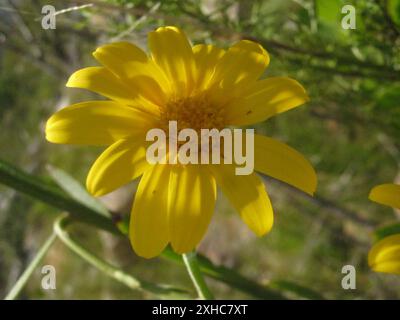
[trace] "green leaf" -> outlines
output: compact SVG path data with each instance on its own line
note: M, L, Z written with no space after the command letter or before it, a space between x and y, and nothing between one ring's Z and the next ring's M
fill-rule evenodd
M320 21L327 24L335 24L340 25L340 21L342 4L340 0L317 0L316 3L316 13L319 21Z
M316 0L315 6L316 10L316 15L318 20L321 25L322 29L326 29L324 33L327 33L332 38L342 41L349 40L347 37L353 32L360 31L364 29L363 17L361 15L361 10L358 11L357 2L353 0L352 1L334 0ZM354 6L355 10L356 18L356 30L346 30L342 28L342 19L346 15L342 13L342 8L346 5L350 5Z
M391 235L398 234L400 234L400 223L395 223L377 229L376 231L375 229L374 235L375 241L378 241L382 239Z
M89 194L83 186L74 178L70 175L64 171L58 168L51 166L47 166L47 170L56 183L66 192L74 199L92 209L100 213L105 216L109 217L110 215L106 207L98 200Z
M398 111L400 104L400 85L395 84L395 85L390 86L386 86L383 90L382 88L382 93L376 97L376 105L378 109L382 109L380 111L384 111L385 112L389 111L398 112Z
M324 298L321 294L309 288L305 287L293 282L284 280L276 280L278 281L274 281L269 285L273 288L289 292L296 295L296 296L312 300L323 300Z
M61 210L69 212L72 217L80 221L97 227L118 235L122 235L121 231L117 227L110 218L104 216L99 212L79 202L74 199L52 182L50 182L43 178L32 175L21 170L9 163L0 159L0 183L8 186L14 189L46 203ZM53 211L49 211L52 213L57 213Z
M389 0L388 2L387 9L390 16L395 23L400 26L400 0Z

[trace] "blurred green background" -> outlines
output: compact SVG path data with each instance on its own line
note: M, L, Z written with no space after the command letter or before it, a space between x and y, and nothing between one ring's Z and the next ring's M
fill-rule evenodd
M366 259L376 228L398 222L400 213L368 201L369 190L377 184L400 181L400 0L394 0L255 0L149 1L131 0L97 1L51 1L57 10L69 9L58 14L55 31L41 29L41 9L48 1L0 0L0 157L27 172L49 177L49 165L63 169L83 184L91 164L102 149L96 148L54 145L45 142L44 125L48 117L58 109L71 103L90 99L94 95L82 90L65 88L66 81L72 72L83 67L97 65L91 54L100 44L126 39L146 48L146 33L162 25L176 25L182 28L194 43L211 43L226 47L243 38L259 41L270 52L271 62L265 76L289 76L303 84L312 99L308 104L256 126L257 131L289 144L310 159L317 171L319 182L317 197L311 198L281 183L265 178L274 205L276 221L272 232L263 238L256 238L241 221L225 199L220 196L210 229L198 250L216 264L225 265L266 286L271 286L290 298L300 298L291 290L298 285L315 291L328 299L400 299L400 276L373 273L369 270ZM5 296L51 232L55 209L0 184L0 297ZM53 264L57 271L57 290L43 290L40 284L42 276L38 267L19 298L29 299L113 299L152 298L148 294L131 290L109 278L86 263L58 241L50 250L41 264ZM192 285L185 269L161 258L146 260L135 256L128 241L80 224L74 228L74 235L90 250L129 273L149 281L167 283L192 290ZM136 182L101 199L110 210L128 214L136 186ZM355 265L357 273L357 290L345 290L341 288L342 267L347 264ZM211 279L208 283L218 298L234 299L250 297ZM357 24L355 30L345 30L341 28L342 6L351 3L356 9Z

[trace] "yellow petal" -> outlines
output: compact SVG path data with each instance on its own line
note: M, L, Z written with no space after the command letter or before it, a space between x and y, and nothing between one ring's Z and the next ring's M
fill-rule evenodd
M196 63L196 70L195 77L196 89L200 91L205 90L208 86L214 74L215 68L220 58L224 55L225 51L219 48L212 45L199 44L194 46L193 49L194 58Z
M304 88L296 81L289 78L279 77L275 77L258 81L246 91L245 95L234 100L226 107L227 113L227 123L231 125L247 125L263 121L275 115L294 108L303 104L309 100Z
M124 139L115 143L105 150L94 163L91 168L87 177L86 185L89 192L95 196L100 196L108 193L128 183L143 174L143 173L149 166L149 165L146 159L146 145L143 139L137 138Z
M393 261L383 262L378 264L373 267L372 268L373 271L378 272L394 274L400 275L400 260L395 260L397 261Z
M368 257L368 264L374 271L379 272L400 274L400 233L395 235L389 236L384 238L375 244L370 251Z
M140 181L136 194L131 214L129 235L132 246L135 252L140 256L147 258L155 257L161 253L169 241L168 216L168 197L170 170L169 165L152 165L144 174Z
M52 115L46 123L46 139L51 142L56 143L75 144L98 145L108 145L120 139L143 132L151 126L152 120L147 114L133 108L110 101L89 101L72 105L64 108Z
M139 93L133 91L109 70L103 67L88 67L77 71L71 75L66 85L68 87L79 88L86 89L123 104L130 106L134 106L152 114L157 115L159 114L159 108L143 98Z
M384 185L379 185L373 188L370 193L369 198L371 200L378 203L392 207L400 209L400 185L392 184L382 184Z
M255 170L262 173L287 183L311 195L313 195L316 189L317 183L317 176L311 164L304 156L294 149L285 144L264 136L258 135L254 135L254 160Z
M194 57L190 43L184 33L176 27L167 26L158 28L156 31L150 32L148 36L149 46L151 53L153 59L156 63L164 72L174 87L176 94L189 94L193 88L195 66Z
M222 190L225 195L239 213L243 220L256 235L261 236L265 234L271 230L273 223L273 210L267 193L264 184L257 174L253 173L249 175L235 175L235 166L226 164L222 164L220 165L210 165L209 167L216 180L218 185Z
M179 253L185 253L194 249L202 239L206 231L211 219L214 210L216 198L216 185L214 179L205 166L199 165L187 165L183 166L174 166L172 171L170 187L169 223L170 237L171 244L175 251Z
M229 89L233 87L241 89L251 84L261 76L269 63L269 56L265 49L260 44L247 40L242 40L231 47L218 62L212 82L216 84L223 89Z
M107 68L123 80L129 87L132 92L136 92L141 95L146 99L157 105L163 105L166 101L166 95L163 90L167 91L170 86L164 74L155 64L152 60L148 58L146 53L136 46L127 42L116 42L99 47L93 54L96 59Z

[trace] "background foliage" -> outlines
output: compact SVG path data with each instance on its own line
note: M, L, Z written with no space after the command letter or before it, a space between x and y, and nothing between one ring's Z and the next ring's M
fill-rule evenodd
M54 168L60 168L82 183L91 164L101 149L95 148L51 145L45 141L43 132L46 119L58 108L92 97L88 92L65 88L67 77L76 69L97 64L90 54L99 44L120 40L129 40L146 48L146 33L160 25L172 24L182 27L194 43L207 42L226 47L242 37L261 42L271 55L271 64L264 76L289 76L300 81L310 94L311 101L304 106L259 125L256 130L290 144L307 156L316 168L319 179L317 197L311 198L285 185L266 178L276 214L276 223L271 233L263 238L256 238L243 224L224 198L220 198L210 229L199 250L216 264L232 268L249 278L288 297L357 299L376 298L400 298L400 277L372 273L367 266L366 257L376 228L398 222L400 215L392 210L369 202L367 198L370 189L377 184L400 181L400 0L268 0L220 0L182 0L152 1L130 0L86 1L51 1L57 10L68 9L57 14L57 30L43 30L40 23L41 7L49 1L0 0L0 158L28 173L42 177L38 184L54 186L58 180L67 191L80 189ZM52 231L53 217L45 213L59 213L57 209L0 184L0 296L5 296ZM40 267L36 269L19 297L52 299L81 298L153 298L148 292L134 290L115 281L74 254L61 241L56 241L41 263L55 265L57 272L57 289L45 291L40 288ZM73 235L92 252L131 274L154 283L167 283L192 290L186 271L164 258L145 260L135 256L126 239L83 225L75 225ZM132 184L101 199L108 209L125 217L131 205L136 184ZM344 291L341 287L342 265L353 264L357 271L357 290ZM353 4L357 11L357 30L341 29L341 9L344 4ZM218 298L241 298L250 296L211 279L209 283ZM8 180L0 174L1 183Z

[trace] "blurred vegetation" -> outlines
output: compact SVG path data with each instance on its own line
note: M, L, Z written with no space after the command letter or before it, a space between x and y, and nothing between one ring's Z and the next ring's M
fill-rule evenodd
M302 297L317 298L316 292L328 299L400 299L400 277L372 273L367 266L366 257L376 228L398 222L400 215L392 210L369 202L367 198L370 189L377 184L400 181L400 0L220 0L170 0L164 1L120 0L98 1L51 1L57 10L70 9L57 15L57 29L43 30L40 23L42 6L48 1L0 0L0 157L29 173L44 176L51 181L48 165L61 168L83 184L90 165L101 150L96 148L51 145L44 140L44 122L56 109L91 97L91 93L65 88L67 77L76 69L97 64L90 54L100 44L120 40L132 41L146 49L146 33L161 25L176 25L184 29L194 43L207 42L227 47L239 39L252 39L261 43L271 55L271 64L264 76L287 76L297 79L308 91L311 101L304 106L258 125L256 130L290 144L312 161L318 173L319 183L317 195L313 199L279 182L266 178L267 186L275 209L276 221L272 232L262 239L253 236L222 196L219 200L212 224L199 250L213 262L232 268L249 278L294 297L299 289ZM59 211L0 184L0 295L4 297L52 231L53 217L45 214ZM57 272L57 290L42 290L40 268L36 269L20 298L67 299L150 298L147 293L133 291L93 268L58 241L50 250L43 263L55 265ZM78 224L73 231L76 238L97 255L137 277L156 283L167 283L191 290L192 286L185 270L164 259L145 260L135 256L127 240ZM131 205L136 184L131 185L101 199L109 209L126 215ZM346 4L354 4L357 14L357 29L344 31L341 26L341 8ZM353 264L357 271L357 290L341 289L342 265ZM248 296L211 279L209 283L218 298L243 298Z

